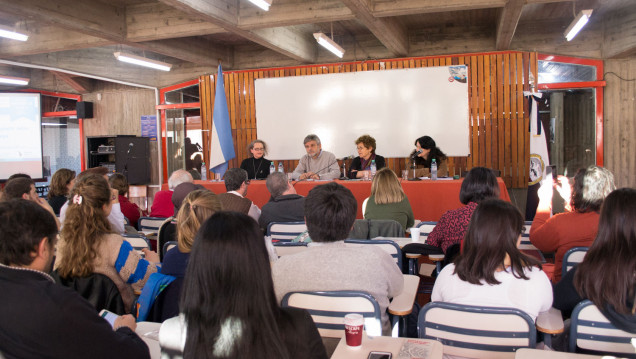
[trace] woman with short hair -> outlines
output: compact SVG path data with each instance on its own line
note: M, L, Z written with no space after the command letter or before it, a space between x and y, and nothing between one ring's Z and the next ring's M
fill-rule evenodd
M409 201L402 188L399 180L396 174L390 168L384 168L377 172L373 180L371 188L371 194L367 202L364 214L364 219L390 219L399 222L404 230L413 226L414 222L414 215Z
M211 216L201 227L195 239L187 269L180 304L182 315L164 322L161 332L177 327L181 338L185 337L184 358L310 358L322 359L327 357L322 341L310 315L305 310L293 308L280 308L275 296L269 260L262 234L256 222L246 215L235 212L218 212Z
M540 312L546 311L552 306L552 287L539 262L535 259L525 255L517 247L521 239L524 222L519 210L513 204L497 199L489 199L480 203L471 218L464 242L463 252L453 263L448 265L439 273L430 300L468 305L517 308L525 312L535 319Z
M350 169L347 177L354 179L357 178L364 178L364 171L370 171L372 162L375 160L376 170L379 170L385 167L385 157L376 154L376 140L369 135L363 135L354 141L359 155L353 159L350 165Z
M248 172L248 179L266 179L270 172L270 167L271 161L264 157L267 153L267 145L263 140L258 139L251 141L246 150L251 154L249 158L244 159L239 167Z
M58 245L55 267L61 278L84 277L94 273L104 274L112 280L117 286L127 309L131 310L135 299L134 290L141 290L150 275L157 271L158 255L146 248L142 249L145 259L141 257L123 237L118 234L114 233L107 218L111 210L111 193L107 180L101 176L94 174L87 174L76 182L70 193L70 198Z
M76 175L76 172L65 168L61 168L56 171L51 178L50 187L47 198L49 205L53 208L55 215L59 216L61 208L67 200L67 196L74 184Z

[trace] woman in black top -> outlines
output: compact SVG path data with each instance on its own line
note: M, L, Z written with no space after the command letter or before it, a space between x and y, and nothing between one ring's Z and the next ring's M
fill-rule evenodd
M364 171L370 171L371 161L375 161L377 171L386 166L384 157L375 154L376 142L374 138L368 135L364 135L355 140L355 142L359 156L354 158L350 166L348 177L352 179L364 177Z
M435 159L437 165L438 177L445 177L448 175L447 158L446 154L442 152L440 148L436 146L434 139L429 136L423 136L415 140L414 146L417 148L409 155L415 165L416 171L416 177L429 176L431 164L433 159Z
M54 173L51 179L50 188L48 194L48 203L53 209L55 214L59 216L61 208L67 200L67 196L75 181L76 173L70 169L62 168Z
M270 161L264 157L267 153L267 147L264 141L257 139L249 144L247 148L252 156L242 161L240 168L248 172L248 179L266 179L270 172L270 167L271 161Z

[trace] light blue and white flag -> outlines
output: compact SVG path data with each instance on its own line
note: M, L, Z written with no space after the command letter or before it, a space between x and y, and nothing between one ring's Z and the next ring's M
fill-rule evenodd
M235 154L226 96L225 92L223 75L221 65L219 65L216 80L215 100L214 105L209 166L212 173L219 173L222 178L228 167L228 161L234 158Z

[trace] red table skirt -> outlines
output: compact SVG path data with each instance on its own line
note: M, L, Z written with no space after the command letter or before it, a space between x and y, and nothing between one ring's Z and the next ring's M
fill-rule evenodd
M459 195L462 179L457 180L443 180L403 181L402 186L408 198L413 210L415 219L426 221L438 221L446 211L460 207ZM364 200L370 195L371 181L342 181L336 180L336 182L350 189L358 202L357 218L363 218L361 207ZM259 208L269 201L270 194L266 187L264 180L251 180L248 190L247 197L253 201ZM303 181L295 183L294 187L299 195L306 196L313 187L328 182L322 181ZM224 182L204 181L195 181L196 184L200 184L217 194L226 192ZM497 179L500 189L500 199L511 201L508 192L502 179ZM167 184L163 184L162 189L167 190Z

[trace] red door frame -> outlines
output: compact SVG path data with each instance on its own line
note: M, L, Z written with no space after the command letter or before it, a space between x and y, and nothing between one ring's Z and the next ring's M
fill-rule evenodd
M604 149L603 151L604 137L603 127L604 89L606 83L603 79L604 69L603 60L585 59L573 57L538 54L538 60L545 61L549 61L572 64L592 66L596 67L596 81L564 83L538 84L537 86L539 90L553 90L564 89L587 88L591 88L595 90L596 109L595 114L596 138L596 164L600 166L604 165Z

